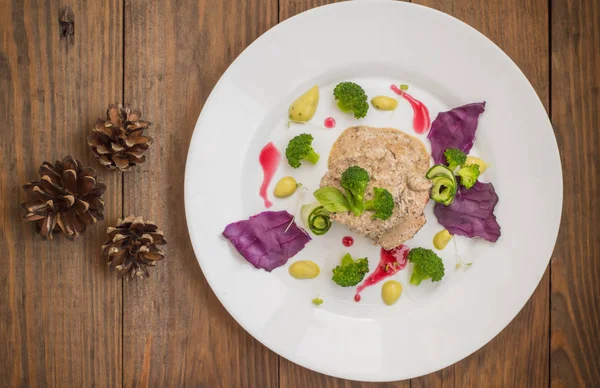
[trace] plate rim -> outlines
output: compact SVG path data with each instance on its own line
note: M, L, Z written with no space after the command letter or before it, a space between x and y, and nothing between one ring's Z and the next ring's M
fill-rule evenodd
M550 263L558 240L558 236L561 228L564 205L564 190L562 158L555 133L547 111L538 94L528 78L510 56L503 51L496 43L472 26L453 16L438 10L419 4L386 0L354 0L323 5L306 10L272 26L253 41L231 62L215 84L204 104L196 122L187 153L184 177L184 200L186 224L195 257L210 288L213 293L225 309L243 329L266 348L288 361L315 372L330 376L354 381L373 382L403 381L431 374L455 364L463 360L484 347L506 329L519 314L530 300L537 289ZM463 27L468 27L470 34L474 33L485 40L495 51L504 56L522 78L535 97L536 103L540 105L544 113L545 120L552 131L553 146L557 153L559 166L558 173L560 177L558 190L560 206L556 230L551 239L551 253L547 259L535 286L518 309L498 331L494 333L484 342L469 348L464 355L438 368L425 373L415 374L402 380L391 380L387 378L374 378L364 379L357 375L353 376L336 373L314 365L309 365L305 362L288 358L272 346L268 346L243 323L238 314L228 308L214 288L206 274L199 258L199 248L191 238L191 231L193 227L190 222L189 206L190 196L189 192L190 161L194 139L200 131L200 123L206 108L214 98L215 94L230 71L256 42L268 35L276 34L278 30L291 21L304 15L316 12L321 9L337 7L341 8L352 7L362 3L387 3L399 7L418 8L423 11L450 19Z

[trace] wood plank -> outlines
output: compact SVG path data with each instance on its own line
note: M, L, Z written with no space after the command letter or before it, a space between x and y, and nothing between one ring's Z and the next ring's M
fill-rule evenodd
M409 380L411 384L410 387L413 388L450 388L455 387L455 382L454 365L453 365L442 370L417 378Z
M411 0L411 3L413 3L429 7L451 15L453 15L453 6L454 0Z
M285 388L307 387L340 388L360 388L364 387L375 388L411 388L409 380L385 383L367 383L342 379L336 378L318 373L302 367L289 361L284 358L280 358L280 387Z
M509 326L487 345L466 359L435 374L412 380L413 387L483 387L494 386L517 387L540 387L548 385L549 361L548 339L549 335L549 275L547 270L538 287L530 300ZM548 5L546 0L515 0L499 1L477 0L414 0L413 2L439 9L464 21L479 30L503 49L516 63L530 80L547 109L549 100Z
M121 210L121 175L105 170L93 157L85 141L97 117L103 116L108 102L117 100L122 95L122 5L120 0L70 2L75 16L75 35L68 40L60 37L59 8L64 2L34 0L20 1L0 0L0 116L2 120L0 137L0 261L0 386L121 386L121 282L109 272L100 255L100 248L106 237L106 224L115 221ZM105 216L107 220L89 227L83 237L71 242L61 235L45 242L35 231L35 226L20 219L20 202L27 199L20 185L38 177L38 167L45 160L53 162L70 154L98 171L98 180L107 184Z
M551 31L552 65L551 71L552 98L551 103L552 119L562 157L564 188L564 200L561 230L555 256L552 263L551 356L551 387L600 387L600 254L598 250L600 246L600 207L596 198L600 190L600 163L598 157L600 146L600 29L598 23L600 19L600 3L596 0L565 0L551 2L552 27Z
M283 21L297 14L313 8L329 4L344 1L342 0L279 0L279 22Z
M143 115L154 123L149 132L156 141L147 154L148 162L125 174L124 206L125 214L135 214L154 220L165 233L167 258L153 270L148 280L124 282L124 386L276 387L278 383L278 357L248 335L223 308L204 279L193 252L187 232L184 209L184 171L187 150L195 124L203 104L213 87L232 60L249 44L277 22L277 0L192 0L183 2L172 0L150 2L143 0L126 0L125 5L125 100L142 109Z

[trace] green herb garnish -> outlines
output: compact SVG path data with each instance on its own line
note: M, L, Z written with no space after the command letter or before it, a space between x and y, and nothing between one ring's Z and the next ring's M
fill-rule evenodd
M444 155L448 165L448 167L453 173L456 168L465 164L467 156L460 150L455 148L449 148L445 150Z
M413 271L410 280L410 284L417 286L420 285L423 280L430 279L434 282L440 281L443 277L445 273L444 265L442 260L436 253L429 249L417 247L410 250L408 257L408 261L414 264Z
M386 220L390 218L393 212L394 206L394 201L393 197L390 192L386 189L374 187L374 195L373 199L365 202L364 205L365 210L370 210L374 211L373 219L378 218L376 219Z
M300 134L290 140L286 149L285 154L289 165L294 168L300 168L302 161L306 161L312 164L316 164L320 160L320 155L316 153L312 146L313 136L309 134Z
M458 170L457 174L460 178L460 182L464 187L468 189L472 187L476 183L480 173L479 165L475 164L470 164L464 166Z
M363 88L357 84L352 82L340 82L334 89L333 95L337 101L337 104L340 109L345 112L353 112L355 118L359 119L365 117L369 108L369 105L367 101L367 96Z
M343 287L349 287L354 286L361 282L365 276L369 271L368 258L361 258L354 260L348 252L342 259L340 264L332 270L333 274L332 279L335 283Z

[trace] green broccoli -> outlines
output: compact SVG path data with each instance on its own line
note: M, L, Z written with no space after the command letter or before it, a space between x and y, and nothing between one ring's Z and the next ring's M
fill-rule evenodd
M316 153L312 146L313 136L309 134L301 134L296 136L290 140L286 149L286 157L290 166L294 168L299 168L301 165L301 161L304 160L314 164L318 162L320 155Z
M446 159L449 169L454 172L457 167L465 164L467 156L463 152L458 149L454 148L449 148L445 150L444 155Z
M352 82L340 82L334 89L333 93L339 107L342 111L347 112L353 111L354 117L358 119L365 117L369 108L369 105L367 101L368 98L363 88Z
M372 218L377 218L382 220L386 220L390 218L393 212L394 206L394 200L392 195L387 189L374 187L374 198L364 203L364 210L374 210L375 212Z
M444 265L442 259L433 252L432 250L418 247L411 250L408 255L408 260L415 265L409 283L417 286L421 284L422 281L431 278L432 282L437 282L441 280L445 273Z
M475 164L470 164L465 166L458 170L457 174L460 178L460 182L465 188L469 189L476 183L480 173L479 165Z
M369 174L366 170L358 166L351 166L342 173L340 185L345 189L346 195L352 211L356 216L360 216L364 209L364 194L370 179Z
M335 283L343 287L349 287L354 286L361 282L365 276L369 271L368 258L360 258L356 260L352 259L351 255L347 253L342 259L340 264L332 270L333 274L332 279Z

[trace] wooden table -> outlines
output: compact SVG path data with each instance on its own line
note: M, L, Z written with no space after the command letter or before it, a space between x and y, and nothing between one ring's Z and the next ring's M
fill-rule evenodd
M322 387L358 387L362 384L327 377L307 370L278 357L247 334L225 311L207 284L193 254L184 219L183 180L187 149L196 119L210 91L229 64L253 40L280 21L327 1L309 0L108 0L104 1L0 0L0 337L0 386L83 386ZM600 162L597 152L600 146L600 0L414 0L459 18L489 36L517 63L535 87L552 120L561 154L564 178L564 203L561 229L551 263L531 300L501 334L472 356L440 372L408 381L370 386L403 387L600 387L600 376ZM20 220L19 203L26 199L20 185L36 177L38 166L45 160L54 161L70 153L99 171L99 180L107 184L105 220L90 228L82 239L43 241L31 225ZM85 142L97 117L102 116L108 103L124 101L140 107L154 125L150 132L156 141L148 154L148 162L125 174L104 170L93 157ZM166 232L168 256L145 281L119 281L99 255L107 226L129 213L154 219ZM59 7L69 4L75 17L74 37L60 38ZM523 160L522 174L528 172L527 155L513 155Z

